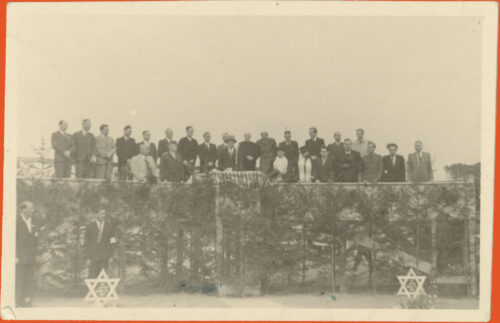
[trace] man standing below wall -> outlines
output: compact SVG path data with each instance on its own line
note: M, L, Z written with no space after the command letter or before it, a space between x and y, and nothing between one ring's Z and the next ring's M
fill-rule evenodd
M109 136L109 129L108 125L104 124L100 126L101 134L96 137L96 179L106 179L110 180L112 176L113 168L113 157L115 153L115 144L113 138Z
M59 121L59 130L53 133L51 137L51 143L54 150L54 159L55 177L60 178L67 178L71 176L71 170L72 162L71 158L72 140L70 135L66 133L67 128L69 124L64 120Z
M82 130L75 133L72 137L72 153L74 157L75 161L75 170L77 178L92 178L94 175L94 167L96 160L96 143L94 135L90 132L91 126L91 121L88 119L84 119L82 122Z
M93 278L97 277L102 269L106 271L108 270L109 260L111 257L113 252L112 247L116 243L115 228L114 223L106 219L106 210L100 209L97 214L94 221L93 221L86 226L84 244L84 248L89 264L89 278Z
M433 180L433 174L431 158L430 154L422 151L423 143L420 141L416 141L414 145L415 147L415 152L408 155L408 180L412 182L427 182Z
M268 176L272 172L273 168L273 162L276 156L277 148L277 144L274 139L269 137L267 131L263 131L261 134L261 138L255 143L259 146L260 152L260 171Z

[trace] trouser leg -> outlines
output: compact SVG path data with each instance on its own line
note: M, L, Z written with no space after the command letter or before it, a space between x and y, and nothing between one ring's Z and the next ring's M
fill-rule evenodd
M64 176L65 166L65 162L63 161L59 161L54 163L55 177L60 178L61 178Z
M96 164L95 178L99 179L103 179L105 178L106 164L98 164L97 166Z

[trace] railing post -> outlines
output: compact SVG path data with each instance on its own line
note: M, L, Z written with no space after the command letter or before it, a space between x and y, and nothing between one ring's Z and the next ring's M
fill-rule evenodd
M216 264L216 286L218 286L218 292L219 296L225 296L223 290L221 288L223 280L223 268L224 264L223 243L223 226L222 219L220 213L220 189L219 184L215 184L215 235L216 233L215 242Z

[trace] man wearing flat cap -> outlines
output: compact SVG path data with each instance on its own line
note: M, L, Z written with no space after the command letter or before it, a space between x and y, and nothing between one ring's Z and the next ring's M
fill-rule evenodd
M228 170L237 170L237 163L238 159L237 154L237 150L235 146L236 141L235 137L231 135L227 135L225 139L226 147L224 147L220 150L218 158L218 162L219 170L223 171Z
M382 162L383 166L382 182L406 182L406 172L405 161L403 156L397 154L398 147L396 143L391 143L387 145L388 152L389 150L389 155L384 156Z

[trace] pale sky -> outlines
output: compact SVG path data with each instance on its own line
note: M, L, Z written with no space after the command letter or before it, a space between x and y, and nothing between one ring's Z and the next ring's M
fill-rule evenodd
M480 161L481 30L480 19L467 17L400 17L192 16L32 15L21 17L18 27L18 156L31 157L42 136L49 140L60 119L68 120L70 133L79 131L83 117L92 119L94 135L102 123L109 124L111 137L118 138L126 124L132 125L134 138L141 139L141 130L150 129L154 143L163 138L165 127L173 128L176 140L185 135L184 126L193 124L196 138L201 142L203 131L210 131L214 142L220 144L222 132L231 132L241 141L244 133L249 130L257 141L260 131L266 130L278 141L283 140L283 131L289 129L300 146L304 144L310 126L318 127L320 137L331 143L334 131L341 131L343 136L354 138L356 128L365 128L366 138L377 142L377 153L386 155L385 143L399 143L399 152L406 157L417 139L424 141L424 149L431 153L437 178L443 179L442 167L454 163L474 163Z

